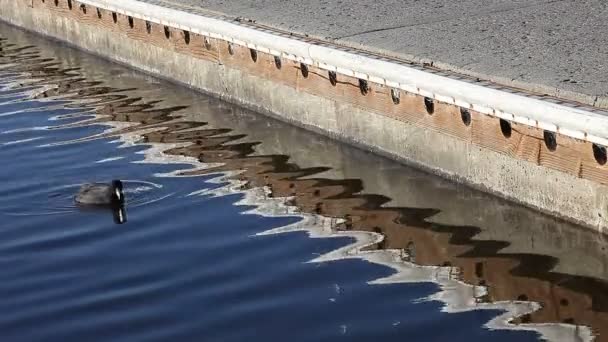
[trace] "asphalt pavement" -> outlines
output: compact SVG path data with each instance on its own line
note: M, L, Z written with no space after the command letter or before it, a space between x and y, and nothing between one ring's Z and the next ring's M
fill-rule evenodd
M600 0L379 0L371 1L319 0L142 0L159 4L178 4L183 8L219 13L229 18L243 18L291 32L308 35L341 44L403 58L417 62L433 63L434 66L537 92L577 101L608 109L608 12L608 1Z

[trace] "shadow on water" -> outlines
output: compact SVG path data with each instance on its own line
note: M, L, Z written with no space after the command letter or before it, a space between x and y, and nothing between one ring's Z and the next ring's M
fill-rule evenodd
M104 138L120 138L133 144L151 146L150 151L160 151L159 160L165 155L183 158L183 163L198 162L203 166L176 172L175 176L189 177L223 172L244 191L264 187L267 199L279 199L295 211L335 218L334 232L366 231L382 235L382 239L366 250L395 250L403 261L450 271L449 276L475 286L475 304L521 301L539 302L543 307L512 320L514 324L564 323L576 326L589 326L598 337L608 336L608 288L604 236L506 203L502 201L437 180L393 163L344 146L309 143L314 140L325 141L306 133L293 133L294 129L264 129L258 119L251 119L246 111L225 104L226 112L212 123L195 120L195 108L158 100L149 101L147 95L138 96L132 87L117 87L94 81L83 75L86 71L67 67L52 59L43 57L32 46L15 46L0 37L0 84L11 86L1 91L0 106L10 113L10 106L18 106L18 102L3 101L26 91L32 99L56 101L67 108L86 108L85 114L63 115L57 119L70 122L53 128L95 125L107 125L110 129L84 139L62 142L66 144ZM373 165L361 165L362 158L375 158Z

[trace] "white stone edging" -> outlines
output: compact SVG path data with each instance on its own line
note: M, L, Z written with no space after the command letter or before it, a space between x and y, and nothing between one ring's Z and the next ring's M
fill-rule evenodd
M136 0L79 0L79 2L122 14L222 40L342 74L367 80L447 103L469 108L481 113L514 122L554 132L578 139L608 147L608 116L577 108L532 98L479 85L428 72L404 65L334 48L269 33L219 19L207 17L151 4Z

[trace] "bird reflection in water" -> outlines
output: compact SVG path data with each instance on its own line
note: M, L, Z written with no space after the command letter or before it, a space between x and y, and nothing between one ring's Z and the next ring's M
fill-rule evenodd
M123 224L127 222L127 218L126 209L123 205L119 205L121 206L111 208L113 215L114 223L117 224Z

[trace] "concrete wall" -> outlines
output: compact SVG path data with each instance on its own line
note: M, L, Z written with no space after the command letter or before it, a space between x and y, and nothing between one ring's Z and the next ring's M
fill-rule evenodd
M104 30L54 13L44 8L33 6L34 2L22 0L0 0L0 18L15 25L67 42L85 50L158 76L182 83L252 109L404 162L543 211L601 230L608 225L607 200L608 187L604 185L481 147L437 130L429 129L371 111L354 104L300 91L285 84L253 75L243 70L160 47L137 40L111 30Z

